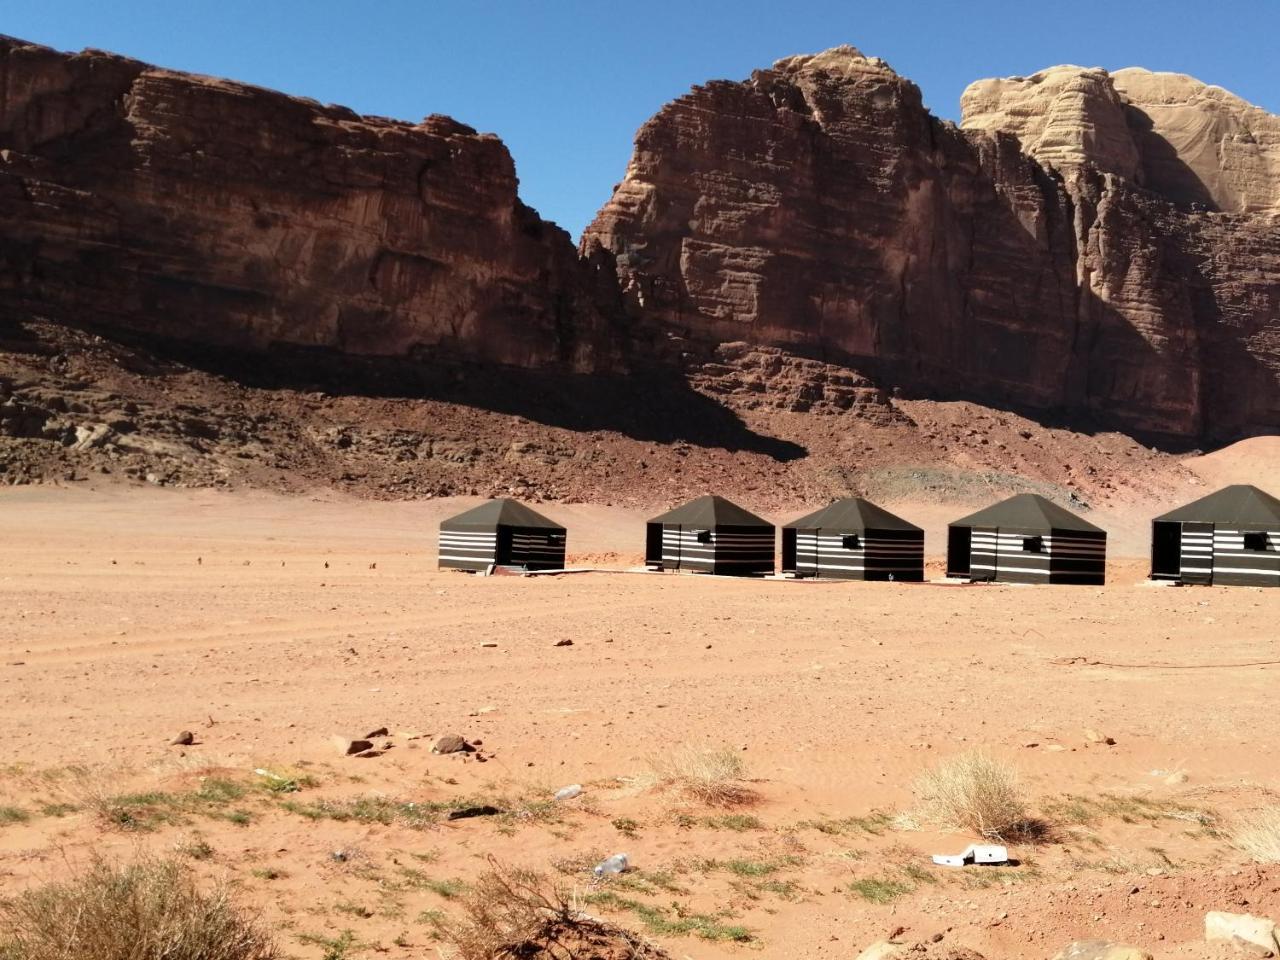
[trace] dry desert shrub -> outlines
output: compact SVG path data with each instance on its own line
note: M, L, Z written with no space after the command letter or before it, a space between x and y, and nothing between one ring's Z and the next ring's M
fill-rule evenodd
M756 799L756 792L746 785L744 777L744 764L740 753L728 747L714 749L684 746L649 759L650 766L661 784L677 788L689 798L712 806L734 806L748 803Z
M458 960L572 960L589 957L601 960L660 960L668 955L629 931L581 914L563 888L555 884L546 889L538 876L505 868L490 858L490 869L476 881L463 902L463 918L438 924L438 930Z
M0 903L0 960L276 960L276 946L257 922L232 903L225 885L204 893L189 868L174 860L147 859L122 867L96 860L79 878L49 884Z
M1254 860L1261 863L1280 863L1280 806L1270 806L1242 815L1237 821L1231 835L1231 843Z
M947 759L920 777L916 784L916 791L922 803L921 813L925 818L946 826L967 829L986 839L1007 840L1026 836L1034 827L1018 784L1017 773L1014 767L979 750L969 752Z

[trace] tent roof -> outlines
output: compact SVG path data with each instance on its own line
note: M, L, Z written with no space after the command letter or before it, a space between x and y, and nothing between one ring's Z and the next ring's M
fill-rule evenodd
M1178 522L1190 521L1264 525L1280 524L1280 500L1251 485L1241 485L1228 486L1156 518L1154 520Z
M500 498L489 501L446 520L441 523L441 529L465 527L493 527L502 526L549 529L564 531L563 527L545 517L523 504L508 498Z
M1034 494L1018 494L953 522L951 526L988 526L1039 529L1049 530L1053 529L1101 533L1105 531L1041 496Z
M917 531L922 529L862 498L843 498L835 501L825 507L786 524L784 528L814 528L859 531L870 529L886 530Z
M714 495L707 495L695 499L651 519L650 523L678 524L710 528L722 525L735 526L757 526L773 528L772 524L728 500Z

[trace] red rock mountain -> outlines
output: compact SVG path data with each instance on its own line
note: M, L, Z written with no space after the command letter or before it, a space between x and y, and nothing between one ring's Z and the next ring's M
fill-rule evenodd
M665 107L640 130L627 174L575 250L569 237L519 201L513 162L500 140L439 116L409 125L235 83L166 71L96 50L74 55L0 38L0 318L39 318L138 337L268 352L279 345L319 348L323 353L594 373L663 364L706 394L733 394L761 387L724 357L757 356L736 341L773 351L774 366L822 378L826 386L796 382L788 410L828 401L842 409L892 387L910 396L973 399L1071 423L1096 423L1179 440L1217 440L1280 428L1280 162L1276 118L1187 78L1068 68L971 87L961 128L929 115L914 84L850 47L784 60L742 82L710 82Z
M1280 121L1212 87L1137 83L1131 70L1117 75L1066 67L1066 96L1037 77L996 82L998 93L978 84L966 94L963 130L926 112L918 89L882 61L845 46L814 56L791 57L743 82L711 82L668 105L641 128L625 178L584 236L583 246L614 252L633 316L696 340L738 340L787 345L852 365L882 382L934 397L967 396L1156 435L1218 439L1280 428L1280 223L1275 202L1280 181ZM1211 144L1232 146L1209 176Z
M231 82L171 72L96 50L71 55L0 37L0 296L4 309L164 337L254 349L283 344L331 348L355 354L402 355L420 348L520 366L560 363L589 369L606 362L611 345L571 239L519 201L513 160L500 140L438 115L411 125Z

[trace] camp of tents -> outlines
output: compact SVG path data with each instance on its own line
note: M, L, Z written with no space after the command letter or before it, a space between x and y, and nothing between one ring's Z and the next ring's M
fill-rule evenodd
M1105 583L1107 532L1054 502L1034 494L1018 494L950 523L947 534L946 574L949 579L972 582L1097 585ZM1250 485L1232 485L1152 520L1150 579L1186 584L1280 586L1280 500ZM844 498L781 526L781 574L794 579L924 581L924 530L862 498ZM772 523L720 496L708 495L692 500L646 522L645 569L737 576L774 575L776 530ZM438 568L480 572L506 567L530 572L563 570L566 556L566 529L515 500L493 499L440 524Z

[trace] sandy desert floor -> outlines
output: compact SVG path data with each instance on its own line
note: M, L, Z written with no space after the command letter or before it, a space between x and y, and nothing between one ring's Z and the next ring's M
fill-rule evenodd
M576 889L589 909L648 934L677 957L848 957L888 934L972 948L990 957L1047 957L1069 940L1096 936L1133 942L1162 957L1220 956L1199 940L1207 909L1280 915L1280 869L1252 865L1228 843L1233 817L1273 801L1280 779L1280 722L1271 700L1280 671L1276 637L1280 590L1148 587L1141 553L1150 505L1105 519L1113 532L1110 583L1104 588L827 584L617 573L478 578L434 571L434 524L461 502L394 503L174 491L35 487L0 490L0 893L58 877L95 853L125 860L141 850L178 852L208 876L229 876L273 924L288 955L437 957L433 920L449 913L490 859L537 870ZM1015 765L1049 837L1012 848L1018 866L955 870L930 866L927 854L957 851L974 838L913 820L913 781L934 762L978 746ZM740 753L755 800L734 808L707 807L655 782L654 765L687 746ZM546 506L570 526L571 550L581 562L623 568L638 560L640 514L600 506ZM332 742L388 727L377 758L345 758ZM621 850L637 869L599 885L586 867ZM889 505L928 526L932 551L950 509ZM479 755L437 756L430 746L448 732L479 743ZM500 815L447 822L445 810L491 803ZM586 785L580 799L555 804L550 793L572 782ZM1206 478L1230 481L1231 464L1206 461ZM181 729L196 733L194 746L168 745Z

